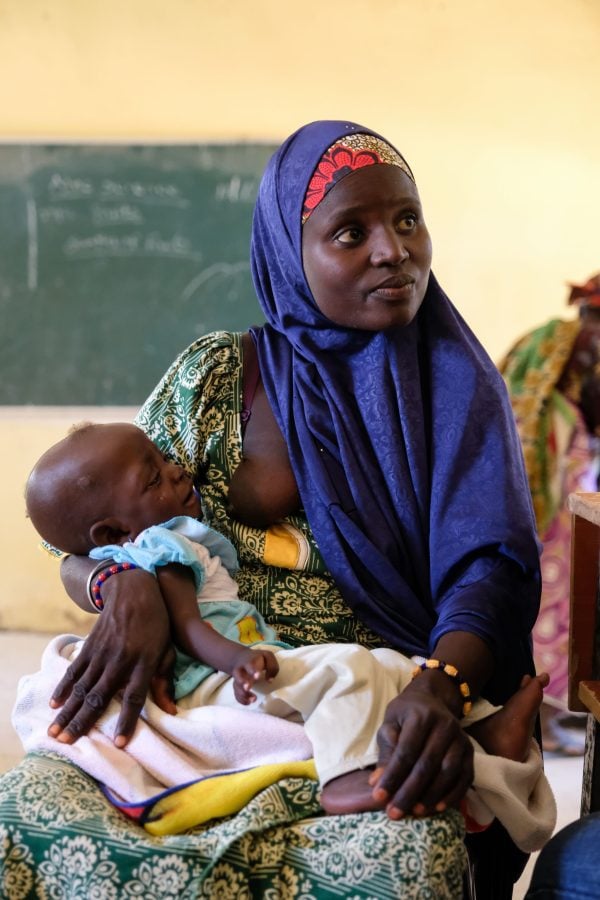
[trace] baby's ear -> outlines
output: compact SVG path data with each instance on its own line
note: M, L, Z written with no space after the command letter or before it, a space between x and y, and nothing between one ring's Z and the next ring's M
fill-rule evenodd
M108 517L93 524L90 530L90 537L95 546L103 546L113 544L124 544L130 537L130 532L120 520L114 517Z

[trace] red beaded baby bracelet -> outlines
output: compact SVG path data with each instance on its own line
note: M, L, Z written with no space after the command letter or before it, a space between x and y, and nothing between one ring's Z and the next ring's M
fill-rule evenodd
M140 568L136 565L125 561L124 563L114 564L103 570L98 576L91 587L90 598L95 608L99 611L103 611L104 605L101 593L102 586L107 579L113 575L120 573L124 571Z

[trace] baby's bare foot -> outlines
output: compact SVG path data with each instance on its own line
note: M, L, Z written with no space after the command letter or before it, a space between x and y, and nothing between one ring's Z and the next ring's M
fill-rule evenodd
M517 761L524 761L528 756L536 720L543 698L543 690L549 682L549 676L545 673L532 677L528 675L523 677L519 690L510 697L502 709L485 719L470 726L467 730L488 753Z
M373 796L373 788L369 782L369 778L372 774L373 769L363 769L349 772L328 782L322 789L320 802L325 812L331 815L337 815L379 810L385 809L385 802L378 803Z

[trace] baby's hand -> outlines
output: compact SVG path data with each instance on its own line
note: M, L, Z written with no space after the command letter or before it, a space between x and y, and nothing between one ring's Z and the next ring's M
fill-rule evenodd
M275 656L271 651L263 649L256 649L242 648L232 672L234 695L237 701L243 705L248 705L256 700L256 695L252 690L252 685L262 678L269 681L275 677L280 669Z

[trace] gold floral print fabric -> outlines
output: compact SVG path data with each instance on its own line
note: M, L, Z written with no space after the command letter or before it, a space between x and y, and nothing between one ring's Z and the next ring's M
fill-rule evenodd
M462 875L465 864L462 817L455 810L429 818L392 822L382 813L321 817L315 782L289 778L259 793L238 815L201 826L179 835L153 837L110 806L92 779L59 756L30 756L19 766L0 778L0 896L9 900L38 900L42 898L142 900L249 900L253 897L277 900L323 900L343 897L374 900L430 898L456 900L462 897Z

